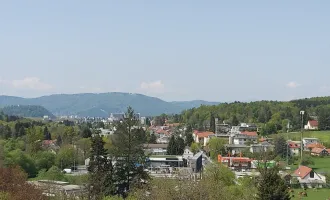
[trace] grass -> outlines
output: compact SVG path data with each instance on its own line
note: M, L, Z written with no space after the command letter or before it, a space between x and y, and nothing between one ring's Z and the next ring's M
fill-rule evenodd
M303 133L303 137L306 138L316 138L320 139L321 142L330 142L330 131L304 131ZM292 132L288 133L281 133L273 135L270 135L270 137L273 137L277 135L281 135L285 137L283 138L287 138L294 141L300 141L301 139L301 133L299 132Z
M330 173L330 156L326 157L312 157L312 159L314 163L314 165L307 166L313 168L316 172L323 173ZM303 137L306 138L316 138L320 139L320 141L325 144L327 148L330 148L330 146L327 146L330 142L330 131L304 131L303 133ZM272 138L278 135L282 135L285 139L289 138L287 139L295 141L300 141L301 139L301 133L299 132L291 132L289 133L282 133L271 135L269 136ZM294 170L298 168L298 164L293 165L290 166L292 170Z
M299 197L298 192L302 192L304 190L300 189L296 189L295 191L294 189L294 193L295 197L291 199L294 200L301 200L299 199L308 200L328 200L326 199L330 198L330 189L307 189L306 194L307 192L307 197L301 198Z

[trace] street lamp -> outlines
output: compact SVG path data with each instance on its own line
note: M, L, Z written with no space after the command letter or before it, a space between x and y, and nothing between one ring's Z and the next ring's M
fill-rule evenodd
M301 161L302 163L303 151L303 147L304 149L303 144L303 131L304 119L304 115L305 111L300 111L301 121L301 146L300 144L301 148Z

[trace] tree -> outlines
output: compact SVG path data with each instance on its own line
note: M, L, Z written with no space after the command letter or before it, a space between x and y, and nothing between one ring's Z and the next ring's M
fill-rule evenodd
M146 120L145 124L147 125L145 126L151 126L151 123L149 118L147 116Z
M59 146L63 145L62 144L62 138L59 134L56 141L56 144Z
M41 127L37 127L35 126L27 129L27 140L26 138L27 145L27 149L30 153L34 154L39 151L41 150L41 143L44 138L43 132Z
M20 127L19 130L17 137L21 137L25 135L25 128L24 127Z
M37 171L34 160L31 157L31 156L25 153L18 149L17 149L10 152L6 155L5 162L5 166L10 167L19 166L27 173L29 177L35 177L37 173Z
M215 118L213 113L211 113L210 120L210 131L214 133L215 133L216 129Z
M55 162L56 166L57 166L61 169L63 169L67 167L72 167L74 162L74 153L75 151L71 144L66 146L63 146L59 151L56 157Z
M176 150L176 154L173 155L182 155L184 152L185 146L184 139L180 137L177 137L176 140L175 139L177 149Z
M170 155L176 155L177 146L176 146L177 144L175 140L175 136L173 135L172 135L169 141L167 148L167 154Z
M282 158L286 158L288 155L287 147L287 143L284 137L283 136L279 136L274 138L274 150L275 154L281 157Z
M83 152L83 160L85 160L88 152L90 151L91 147L91 140L88 138L83 138L79 140L78 140L76 144L77 144L78 148L82 150L81 151Z
M191 145L194 141L194 139L192 134L193 134L192 128L189 124L186 128L185 133L185 146L191 146Z
M61 168L60 170L57 166L53 166L46 171L45 169L39 171L38 176L38 178L47 179L47 180L60 181L66 181L66 179L64 175L61 170Z
M153 132L150 136L148 143L152 144L156 144L157 142L157 137Z
M140 180L149 178L147 174L143 169L144 164L146 159L143 148L144 143L146 138L145 133L141 128L137 128L139 124L138 118L136 119L134 111L131 107L128 107L124 119L120 122L115 125L116 129L112 137L112 144L113 148L111 153L116 160L115 169L115 181L123 184L118 185L119 190L118 192L124 195L123 191L129 191L132 186L140 186L141 183Z
M226 153L225 144L227 143L224 139L216 137L214 137L209 140L209 144L208 144L210 151L210 155L212 159L217 159L217 157L220 153L220 155L224 155Z
M65 127L63 135L63 138L62 138L65 144L72 144L73 140L73 139L76 135L76 133L73 127L72 126L68 126L66 127Z
M319 124L318 129L321 130L329 130L330 128L330 107L328 106L322 106L318 107L316 112L318 116L318 122Z
M85 126L81 132L80 136L84 138L90 138L92 135L92 130L91 132L90 128L86 127Z
M232 125L234 126L238 126L239 124L239 120L238 120L236 115L234 115L232 119Z
M290 195L288 191L288 187L286 185L284 181L278 174L278 169L276 168L270 168L264 167L259 169L260 175L257 188L258 190L257 195L257 199L262 200L291 200Z
M54 153L46 151L41 151L37 153L35 157L36 166L38 170L44 169L47 170L52 167L55 163L55 157L56 157Z
M196 143L192 143L190 147L190 149L194 155L195 154L199 151L199 145Z
M4 125L0 125L0 134L1 138L5 139L9 139L12 135L12 132L9 126L8 125L2 126Z
M194 139L192 133L186 133L185 142L185 146L191 146L191 145L194 141Z
M91 143L92 148L90 154L90 163L88 169L89 173L89 179L90 197L97 199L101 199L105 196L110 195L114 193L113 172L112 160L108 158L107 150L103 147L105 143L99 135L97 135L92 138L92 145Z
M18 200L22 199L27 200L44 200L48 199L47 197L43 195L41 190L37 189L34 185L27 182L27 177L25 173L18 167L14 167L12 168L0 168L0 191L4 193L1 194L6 194L1 196L2 197L7 197L8 199L14 200Z
M45 126L44 129L43 133L44 131L44 140L51 140L51 135L49 131L48 130L47 126Z

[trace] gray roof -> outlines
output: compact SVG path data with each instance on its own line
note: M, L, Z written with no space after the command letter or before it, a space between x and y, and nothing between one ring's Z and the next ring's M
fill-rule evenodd
M225 145L227 148L248 148L249 146L241 144L229 144Z
M147 149L160 148L166 149L168 145L169 144L143 144L143 148Z

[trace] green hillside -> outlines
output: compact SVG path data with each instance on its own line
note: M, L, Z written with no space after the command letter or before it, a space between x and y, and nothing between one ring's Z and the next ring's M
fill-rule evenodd
M30 117L38 117L48 116L52 118L55 118L55 116L49 111L48 110L41 106L33 105L17 105L13 106L7 106L1 109L2 112L7 115L11 116Z
M302 118L300 114L301 110L305 111L303 118L303 123L306 124L308 120L315 119L319 120L319 130L330 130L330 97L314 97L314 98L294 100L286 102L276 101L259 101L247 103L243 102L224 103L217 105L207 106L205 105L198 108L195 108L184 111L181 115L182 122L190 124L193 128L206 129L210 122L211 117L214 118L218 118L220 122L224 121L232 125L237 125L241 122L252 123L257 123L262 134L269 134L286 131L288 122L290 122L291 130L298 130L301 128Z

